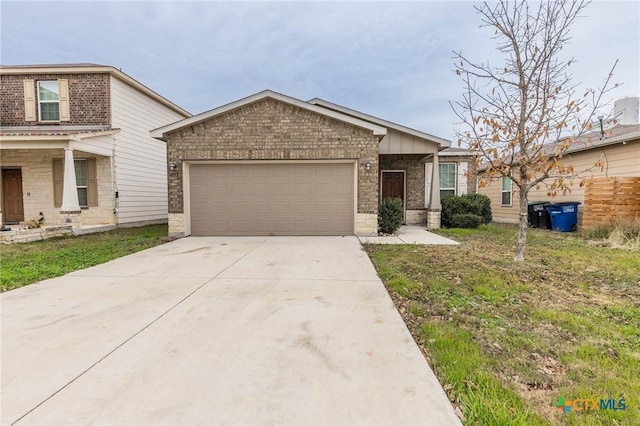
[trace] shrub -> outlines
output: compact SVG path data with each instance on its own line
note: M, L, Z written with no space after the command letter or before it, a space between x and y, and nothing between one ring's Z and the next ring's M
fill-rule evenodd
M489 223L492 219L490 200L486 195L480 194L466 194L461 196L452 195L444 198L441 203L442 207L441 221L443 227L455 227L453 224L453 216L460 214L470 214L480 216L482 223Z
M485 224L491 222L492 220L491 202L489 197L483 194L466 194L461 197L469 200L474 207L475 211L471 213L481 216L482 222Z
M399 198L386 198L380 203L378 217L378 232L386 234L391 234L398 230L402 223L403 219L403 201Z
M457 228L477 228L482 222L482 217L478 215L474 214L456 214L452 216L452 227Z

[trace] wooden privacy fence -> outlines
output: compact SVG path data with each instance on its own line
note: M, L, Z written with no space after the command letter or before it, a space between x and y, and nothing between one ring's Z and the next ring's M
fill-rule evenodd
M636 220L640 220L640 177L616 177L612 178L595 178L588 180L586 184L582 223L582 228L591 228L603 225L611 225L623 222L632 222Z

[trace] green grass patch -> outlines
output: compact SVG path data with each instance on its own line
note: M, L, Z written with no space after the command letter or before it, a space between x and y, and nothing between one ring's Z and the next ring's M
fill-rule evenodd
M461 242L459 246L396 246L368 245L367 250L406 322L454 404L460 407L468 424L634 425L640 423L640 329L640 253L631 249L617 249L593 244L582 234L530 229L525 264L514 264L513 254L517 229L513 226L489 224L476 229L441 229L438 233ZM626 398L627 408L623 411L574 412L566 416L554 407L560 395L569 401L576 398L610 399Z
M99 264L167 242L167 225L154 225L137 228L123 228L112 231L79 236L70 236L23 244L0 245L0 286L2 292L43 280L64 275L71 272Z

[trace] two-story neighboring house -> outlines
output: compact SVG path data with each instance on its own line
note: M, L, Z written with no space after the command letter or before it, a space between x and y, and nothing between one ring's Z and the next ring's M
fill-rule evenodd
M0 216L3 226L44 217L44 225L71 224L76 229L98 225L132 225L167 221L167 164L165 143L149 137L149 130L189 117L189 113L114 67L90 64L0 66L0 165L1 173Z

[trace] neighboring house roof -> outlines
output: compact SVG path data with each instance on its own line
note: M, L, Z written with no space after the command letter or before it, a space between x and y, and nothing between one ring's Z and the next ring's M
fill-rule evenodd
M190 113L162 96L115 67L104 65L88 63L77 63L75 64L47 64L25 65L0 65L0 74L10 75L11 74L42 74L46 73L65 74L76 74L107 73L119 79L185 117L191 117Z
M600 148L621 143L625 144L632 141L636 142L640 141L640 124L632 125L619 125L604 131L604 136L601 140L601 131L596 131L590 132L583 135L574 141L563 154L568 154ZM555 142L545 145L546 152L552 152L554 148L569 138L565 138ZM482 171L486 170L488 163L483 163L478 170Z
M600 140L601 134L599 131L590 132L580 137L567 149L566 153L570 153L598 148L609 145L628 142L633 140L640 139L640 124L636 124L632 125L619 125L604 131L604 137ZM553 146L562 142L557 142L551 145Z
M151 131L151 136L155 138L163 140L165 134L178 129L200 123L214 117L244 106L269 98L277 100L310 111L359 127L367 129L372 131L374 135L381 136L386 135L386 128L358 118L308 103L292 97L269 90L265 90L258 93L191 117L159 128Z
M336 111L382 126L389 128L437 143L443 148L450 147L451 143L449 140L442 138L423 132L395 123L367 114L329 102L319 98L315 98L308 101L308 103L321 106L328 109Z

